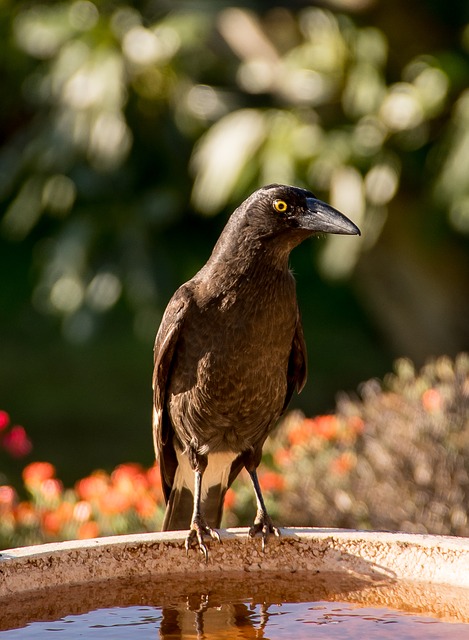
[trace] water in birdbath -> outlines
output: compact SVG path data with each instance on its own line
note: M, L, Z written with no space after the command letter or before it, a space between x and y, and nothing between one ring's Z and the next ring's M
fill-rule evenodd
M56 589L15 597L14 601L0 603L0 640L43 640L51 638L73 640L80 638L91 640L145 640L186 638L211 639L267 638L271 639L302 638L354 640L394 639L461 640L469 637L468 592L464 589L407 583L372 584L364 579L341 574L315 574L298 572L292 574L234 575L189 576L176 580L148 577L126 583L119 581Z

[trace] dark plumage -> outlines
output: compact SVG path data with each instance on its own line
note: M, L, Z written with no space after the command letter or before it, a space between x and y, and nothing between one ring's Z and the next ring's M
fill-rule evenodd
M263 443L286 408L295 389L301 392L306 380L306 350L296 297L295 282L288 266L289 254L293 248L315 233L360 234L359 230L350 220L306 190L282 185L270 185L256 191L232 214L205 266L190 280L179 288L169 302L156 337L154 353L154 445L160 465L163 488L167 506L163 530L190 529L185 548L195 540L206 557L207 552L203 539L204 533L218 539L215 528L220 526L224 497L227 489L244 466L250 473L257 501L257 516L249 534L263 533L263 546L269 533L278 534L265 508L256 473L261 458Z

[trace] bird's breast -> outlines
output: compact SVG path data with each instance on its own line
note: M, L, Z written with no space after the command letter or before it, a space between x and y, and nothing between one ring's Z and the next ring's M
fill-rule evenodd
M286 285L248 295L236 295L231 291L214 299L208 304L197 306L185 322L172 367L168 398L168 410L177 435L187 445L195 446L202 452L230 450L238 451L248 448L266 437L266 431L280 414L286 395L288 362L297 320L297 311L294 287L287 281Z

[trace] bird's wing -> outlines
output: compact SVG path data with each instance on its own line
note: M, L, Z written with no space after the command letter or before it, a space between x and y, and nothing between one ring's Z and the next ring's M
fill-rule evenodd
M170 492L177 466L177 461L173 443L173 430L165 408L167 386L169 379L169 374L174 353L192 297L191 290L187 285L182 285L175 293L168 304L164 314L155 340L154 351L153 396L153 437L156 456L159 461L164 494L167 500Z
M306 383L307 375L307 354L306 347L299 309L297 312L297 322L288 364L287 377L287 391L283 408L282 413L286 410L295 389L300 393Z

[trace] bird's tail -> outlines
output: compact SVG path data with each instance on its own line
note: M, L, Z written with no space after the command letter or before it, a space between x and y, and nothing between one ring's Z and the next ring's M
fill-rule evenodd
M190 525L193 508L193 493L187 486L179 486L173 485L166 508L165 514L162 527L162 531L189 529Z
M203 475L200 509L203 517L207 525L212 528L219 528L221 523L224 498L229 485L231 464L235 455L231 454L212 454L209 458L208 466ZM190 467L187 456L178 455L178 466L167 505L162 527L162 531L189 529L191 522L194 505L194 473Z
M177 487L173 486L167 505L161 531L180 530L190 529L193 508L193 492L187 487ZM224 497L227 489L220 484L209 488L207 494L201 501L201 512L208 526L212 528L219 528L221 523Z

